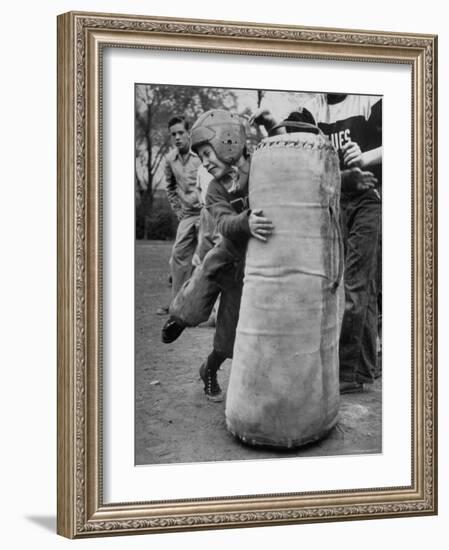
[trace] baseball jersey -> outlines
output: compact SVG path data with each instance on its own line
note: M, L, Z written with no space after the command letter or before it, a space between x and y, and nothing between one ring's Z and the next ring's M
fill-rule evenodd
M374 149L382 145L382 99L378 96L354 95L347 95L342 101L332 104L328 104L325 94L317 94L307 107L313 115L319 127L329 138L339 154L340 160L340 168L344 169L342 156L340 152L343 146L349 141L357 142L362 152ZM368 168L368 170L374 172L380 184L382 172L381 165Z

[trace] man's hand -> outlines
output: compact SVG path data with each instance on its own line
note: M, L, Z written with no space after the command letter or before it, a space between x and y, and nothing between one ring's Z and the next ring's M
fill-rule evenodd
M359 146L356 142L350 141L343 146L341 150L343 155L344 166L349 168L356 167L363 168L363 157L362 152Z
M264 127L268 131L275 126L278 122L274 117L272 113L267 109L258 108L249 119L249 124L256 124Z
M374 187L377 183L377 179L373 173L364 171L357 167L342 171L341 175L342 177L342 182L341 186L342 192L349 194L358 194Z
M262 241L266 242L268 237L273 233L274 227L271 221L267 218L263 217L263 213L260 209L258 210L253 210L249 217L249 225L250 231L252 236Z

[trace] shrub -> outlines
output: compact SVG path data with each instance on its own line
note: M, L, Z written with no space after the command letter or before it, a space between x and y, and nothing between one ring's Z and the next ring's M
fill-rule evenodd
M173 240L176 234L177 224L177 219L175 215L172 211L165 193L161 194L155 193L152 206L150 213L144 211L142 203L136 206L136 239L165 240Z

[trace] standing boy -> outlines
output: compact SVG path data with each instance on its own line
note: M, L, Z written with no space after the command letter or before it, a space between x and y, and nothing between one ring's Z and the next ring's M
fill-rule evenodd
M197 244L197 240L201 203L199 191L197 187L197 172L201 163L198 157L190 148L188 125L184 116L178 115L169 120L168 125L174 148L167 156L165 166L166 190L171 207L179 221L170 261L172 284L172 297L175 297L179 290L192 273L192 260Z

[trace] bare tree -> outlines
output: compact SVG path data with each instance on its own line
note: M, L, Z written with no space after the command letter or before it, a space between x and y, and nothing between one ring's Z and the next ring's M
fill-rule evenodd
M136 90L136 125L135 129L136 141L136 176L135 180L136 192L136 221L139 226L139 235L148 238L147 221L151 214L154 200L154 193L163 181L163 161L170 147L170 138L167 126L168 121L174 114L183 114L191 123L203 112L212 108L225 108L235 110L237 103L235 93L231 90L225 89L183 86L153 85L137 85Z

